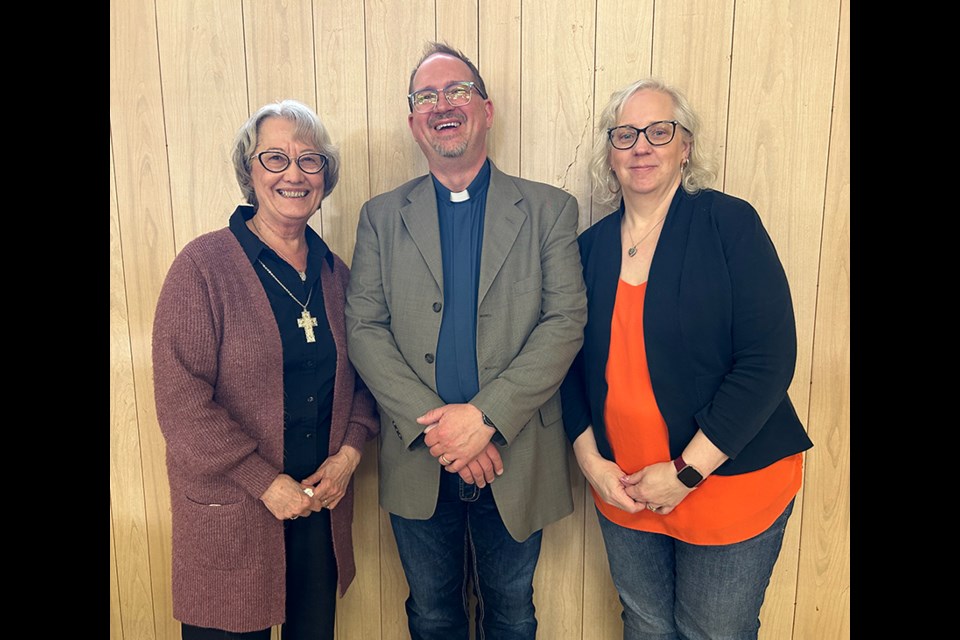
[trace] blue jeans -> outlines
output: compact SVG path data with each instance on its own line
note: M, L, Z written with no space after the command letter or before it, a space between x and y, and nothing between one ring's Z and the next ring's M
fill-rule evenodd
M760 611L773 568L780 551L786 524L793 507L792 502L768 529L754 537L734 544L713 546L689 544L664 535L625 528L611 522L597 511L614 585L618 591L623 608L624 640L752 640L758 637Z
M474 485L464 483L458 475L443 471L441 477L438 503L434 515L426 520L412 520L389 514L410 592L405 604L412 640L467 640L469 636L468 577L472 577L477 602L476 621L476 640L534 640L537 626L533 602L533 578L541 547L542 532L538 531L522 542L514 541L504 526L489 486L479 489Z

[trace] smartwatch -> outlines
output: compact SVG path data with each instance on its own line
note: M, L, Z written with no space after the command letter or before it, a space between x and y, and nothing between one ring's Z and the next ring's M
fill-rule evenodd
M677 479L688 488L693 489L703 482L704 478L702 474L694 467L686 463L680 454L673 462L677 472Z

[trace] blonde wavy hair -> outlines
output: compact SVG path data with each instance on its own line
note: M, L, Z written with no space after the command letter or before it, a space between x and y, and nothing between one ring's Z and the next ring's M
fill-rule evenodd
M659 91L670 96L674 105L674 118L682 127L680 133L690 146L689 159L682 173L681 186L687 192L693 194L713 184L717 175L716 163L699 145L701 134L701 121L684 95L677 89L656 78L642 78L614 92L599 116L590 166L595 202L601 205L615 206L619 204L621 186L609 163L610 144L607 130L616 126L624 105L636 92L643 90Z

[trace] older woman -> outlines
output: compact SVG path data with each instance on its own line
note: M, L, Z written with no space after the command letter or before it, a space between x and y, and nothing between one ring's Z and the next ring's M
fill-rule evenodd
M247 204L238 205L225 228L199 237L186 245L173 262L159 297L153 332L153 359L158 420L166 440L173 523L173 608L184 638L270 638L271 626L283 623L283 639L332 638L337 585L342 596L355 574L351 537L353 500L352 479L365 442L379 431L373 398L356 375L347 355L343 311L349 270L307 223L338 182L339 156L319 118L305 105L289 100L263 106L239 130L233 152L236 175Z
M714 175L700 147L700 122L680 92L657 80L645 78L614 93L601 116L592 165L598 199L620 207L584 232L579 240L589 306L584 345L562 387L564 421L580 467L592 487L611 572L623 606L624 638L700 639L757 638L759 613L802 475L802 452L812 446L787 394L797 358L795 324L788 283L774 247L754 208L743 200L707 188Z

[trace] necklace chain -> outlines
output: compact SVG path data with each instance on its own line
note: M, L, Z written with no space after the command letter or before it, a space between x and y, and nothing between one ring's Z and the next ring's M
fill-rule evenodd
M300 302L269 268L258 258L258 262L261 266L283 289L303 310L300 317L297 321L298 327L303 329L305 333L305 338L308 343L312 343L316 341L313 327L318 326L318 320L312 316L307 308L310 302L313 291L313 287L310 288L306 303Z
M262 261L258 259L258 262L269 275L282 287L285 292L305 310L309 304L313 290L312 286L308 294L307 300L306 304L300 302L278 278L274 274Z
M644 234L640 241L636 242L630 247L629 247L627 252L629 257L634 257L637 252L637 246L645 240L660 223L662 223L666 216L664 215ZM629 228L625 225L628 235L631 241L634 241Z
M257 234L264 243L278 254L292 266L298 273L302 281L306 282L306 271L301 271L294 266L294 261L290 259L287 255L266 241L264 234L262 233L256 220L256 215L250 219L257 233Z

